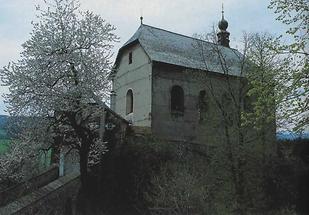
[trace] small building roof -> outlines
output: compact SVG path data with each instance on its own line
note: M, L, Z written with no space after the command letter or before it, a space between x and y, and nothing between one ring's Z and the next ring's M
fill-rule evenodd
M116 61L116 66L123 49L138 42L152 61L160 62L195 69L209 71L223 74L227 74L237 76L242 76L241 71L242 55L238 50L226 47L202 40L161 29L147 25L141 24L137 31L135 33L120 49Z

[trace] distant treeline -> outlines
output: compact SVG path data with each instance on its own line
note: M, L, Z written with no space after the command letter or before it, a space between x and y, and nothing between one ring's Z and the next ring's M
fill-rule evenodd
M287 195L282 198L286 198L287 202L292 201L296 206L297 214L309 214L309 182L308 184L309 178L309 138L298 138L293 140L278 140L279 146L280 144L280 149L281 155L286 164L285 168L281 177L286 179L286 186L292 187L294 192L290 193L291 195ZM292 195L294 198L291 198Z
M0 115L0 139L7 139L9 138L7 132L7 128L8 130L7 126L9 118L9 116L5 115Z
M15 137L19 134L23 123L21 122L25 122L25 117L15 117L4 115L0 115L0 139L11 139Z
M279 131L281 132L277 132L276 136L279 141L290 140L307 139L309 139L309 132L295 133L296 132L283 131Z

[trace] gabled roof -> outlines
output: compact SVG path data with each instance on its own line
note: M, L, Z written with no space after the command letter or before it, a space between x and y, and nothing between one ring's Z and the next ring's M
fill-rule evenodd
M235 49L228 48L223 46L201 40L161 29L143 24L142 24L135 33L120 49L116 61L117 66L122 50L134 43L139 43L152 61L161 62L181 66L188 68L203 70L224 74L227 74L236 76L240 76L241 68L242 55ZM224 61L226 63L220 63ZM219 57L221 57L222 61Z

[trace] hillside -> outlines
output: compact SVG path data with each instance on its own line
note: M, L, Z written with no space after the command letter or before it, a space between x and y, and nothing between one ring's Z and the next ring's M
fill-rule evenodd
M7 125L9 118L9 116L5 115L0 115L0 139L5 139L9 138L7 136Z
M305 139L309 139L309 133L307 132L302 133L300 134L292 132L284 131L280 132L277 132L276 136L278 140L288 140Z
M10 141L7 134L7 125L9 118L9 116L5 115L0 115L0 154L4 153L7 149L9 146Z

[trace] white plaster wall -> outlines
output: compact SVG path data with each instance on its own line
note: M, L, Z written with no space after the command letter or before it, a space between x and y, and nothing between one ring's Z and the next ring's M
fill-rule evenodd
M150 116L151 110L151 79L152 67L151 62L149 58L144 51L142 47L138 44L133 46L126 49L123 53L121 57L117 68L117 72L113 84L114 90L116 94L115 112L121 115L122 117L127 118L129 117L133 119L133 126L144 126L151 127L151 120ZM126 116L126 94L129 89L132 89L133 93L133 116ZM132 52L132 64L129 64L129 52Z
M156 64L153 69L153 89L152 112L153 116L152 121L152 133L156 136L165 139L201 143L209 145L215 145L219 142L222 142L225 137L222 134L223 129L222 124L222 115L214 101L213 96L217 97L217 99L221 99L222 93L230 89L220 75L211 75L205 76L202 72L186 70L180 67L162 64ZM175 117L171 115L170 93L173 86L177 85L180 86L184 89L184 115L180 117ZM207 117L205 117L204 121L199 121L198 97L201 90L205 90L208 94L207 101L209 107L207 111ZM209 92L210 79L212 83L214 91L214 95Z

